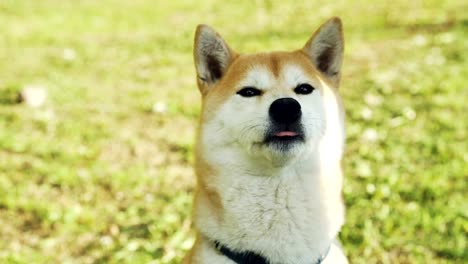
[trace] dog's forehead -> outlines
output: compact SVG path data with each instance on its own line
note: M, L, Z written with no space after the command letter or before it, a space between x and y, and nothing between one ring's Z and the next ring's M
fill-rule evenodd
M272 89L277 92L283 93L291 92L294 87L301 83L309 83L316 88L321 89L322 79L320 74L306 55L300 51L292 52L277 52L240 55L233 61L225 75L207 95L202 97L205 111L204 118L208 118L212 115L207 113L215 113L223 104L235 95L238 91L244 87L249 86L264 90Z
M309 59L299 52L273 52L271 53L266 53L246 55L241 55L231 66L227 78L231 82L236 82L236 87L249 86L253 86L262 89L266 89L273 88L279 84L290 87L306 81L316 77L317 73Z
M308 78L306 72L298 65L291 63L287 63L289 64L282 65L277 75L274 74L269 68L264 65L253 65L248 69L246 71L245 75L239 80L238 87L247 87L252 86L261 89L265 90L273 88L279 85L287 87L291 87L301 83L307 82Z

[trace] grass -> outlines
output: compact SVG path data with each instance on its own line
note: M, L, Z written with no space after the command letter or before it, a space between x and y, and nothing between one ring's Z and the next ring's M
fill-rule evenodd
M199 106L191 52L194 29L198 23L207 23L217 28L235 49L245 52L298 48L302 46L315 28L330 16L339 15L344 21L347 46L341 91L347 108L347 149L344 161L346 179L344 194L347 207L347 222L340 236L352 263L468 263L467 245L468 221L466 198L468 166L466 106L468 73L468 18L464 1L381 1L371 4L367 1L314 1L300 2L254 1L223 2L211 0L191 1L87 1L23 1L5 0L0 3L0 73L0 263L178 263L193 242L190 217L194 178L192 169L193 141ZM18 92L31 84L47 90L48 98L41 108L31 108L18 103Z

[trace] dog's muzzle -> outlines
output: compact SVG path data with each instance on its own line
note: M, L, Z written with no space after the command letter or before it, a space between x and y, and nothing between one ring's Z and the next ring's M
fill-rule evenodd
M278 148L284 150L288 149L293 143L302 142L305 140L303 130L301 123L301 117L302 115L301 106L298 101L292 98L281 98L274 101L270 106L269 111L269 115L271 123L265 138L265 143L276 146Z

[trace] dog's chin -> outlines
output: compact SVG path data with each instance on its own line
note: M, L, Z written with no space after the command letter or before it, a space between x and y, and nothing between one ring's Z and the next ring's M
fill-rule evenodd
M272 165L277 166L283 166L296 159L303 152L305 148L306 142L305 138L303 134L298 134L291 136L283 136L267 135L264 140L259 146L258 150L260 154L268 160Z
M273 151L282 153L286 154L290 152L294 152L294 150L304 144L305 140L303 135L301 134L294 134L296 135L281 136L273 135L269 135L265 138L264 142L265 146L269 148Z

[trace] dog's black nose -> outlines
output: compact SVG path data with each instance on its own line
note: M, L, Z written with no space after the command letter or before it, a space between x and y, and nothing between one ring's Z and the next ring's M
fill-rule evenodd
M287 124L296 122L301 116L301 107L299 103L295 99L291 98L281 98L274 101L271 105L269 109L269 114L271 119L279 123L285 123Z

